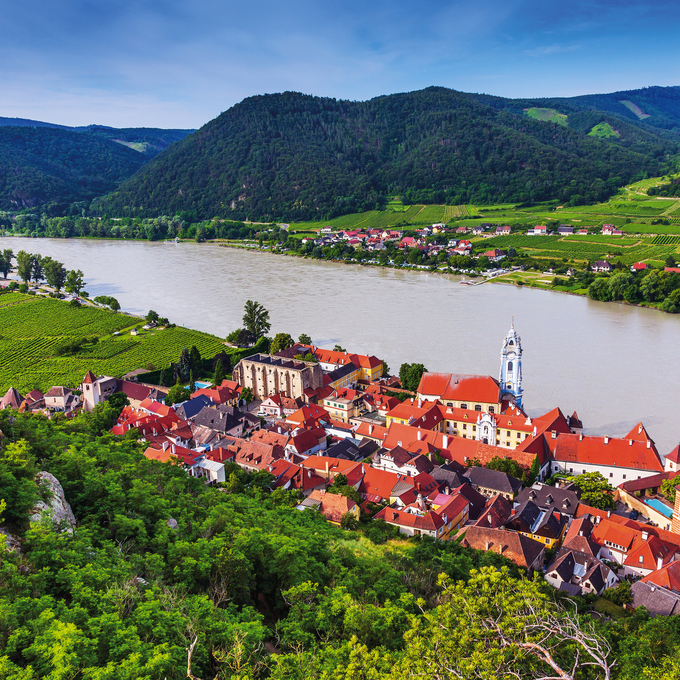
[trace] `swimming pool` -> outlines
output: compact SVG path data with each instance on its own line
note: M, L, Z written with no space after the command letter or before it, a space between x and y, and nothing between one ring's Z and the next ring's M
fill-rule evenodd
M208 382L199 381L195 381L194 383L197 389L206 389L210 387L211 387L212 383Z
M666 505L657 499L649 499L645 501L647 505L651 506L655 510L670 518L672 517L673 511L670 507Z

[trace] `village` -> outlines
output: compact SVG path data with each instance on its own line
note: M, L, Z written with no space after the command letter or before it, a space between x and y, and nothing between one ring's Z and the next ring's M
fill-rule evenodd
M530 418L523 408L521 339L513 325L502 342L499 377L423 372L415 393L404 390L397 377L384 374L385 363L374 357L297 343L273 355L257 353L242 359L219 385L199 383L189 399L169 406L164 403L167 392L161 387L140 382L144 372L134 371L123 379L86 373L77 391L61 386L22 395L12 387L0 401L0 408L70 416L82 411L90 412L116 394L124 394L128 402L110 433L140 438L147 458L179 466L208 485L226 485L228 465L270 475L270 488L296 492L300 512L320 512L332 523L352 531L362 517L386 523L407 536L460 541L463 546L504 555L528 573L540 572L552 586L571 595L601 593L624 582L631 583L632 607L644 606L654 615L680 614L680 494L673 505L659 491L666 480L673 480L680 469L680 445L662 457L642 423L636 424L624 438L586 434L578 414L565 415L559 407ZM607 510L586 504L577 479L583 474L612 486L614 503ZM504 471L510 464L516 475Z

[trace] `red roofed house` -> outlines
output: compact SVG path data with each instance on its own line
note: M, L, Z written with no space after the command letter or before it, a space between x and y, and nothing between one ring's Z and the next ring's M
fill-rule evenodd
M286 450L292 453L300 456L307 457L326 449L326 445L325 432L321 441L309 430L300 430L293 434L286 445Z
M417 390L419 399L430 401L440 401L446 406L495 413L501 413L501 391L498 381L490 376L436 373L424 373Z
M425 429L430 430L442 431L444 422L441 412L437 404L420 401L420 407L411 402L406 402L400 403L387 413L386 418L386 424L388 428L392 423L408 425Z
M632 265L631 270L631 271L635 272L636 271L642 271L648 269L648 267L647 263L643 262L637 262Z
M505 257L506 253L499 249L492 249L484 252L483 256L488 258L490 261L495 262L499 261Z
M340 525L342 518L345 514L350 513L355 516L358 520L360 516L360 507L352 500L344 496L337 494L329 493L323 490L317 489L311 492L305 501L296 507L300 510L310 508L316 508L333 524Z
M566 474L583 474L598 471L615 488L624 482L650 476L664 471L656 446L651 439L641 440L630 438L623 439L597 436L587 436L553 431L550 435L544 434L545 442L550 450L553 474L559 472Z
M319 489L325 489L326 484L325 480L310 469L305 469L298 465L286 460L280 459L273 462L267 469L276 478L272 488L283 488L287 490L298 490L306 496Z

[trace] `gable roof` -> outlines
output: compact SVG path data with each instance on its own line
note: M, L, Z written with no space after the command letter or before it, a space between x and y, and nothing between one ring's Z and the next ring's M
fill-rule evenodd
M495 404L500 403L500 387L498 382L490 376L461 374L429 373L424 373L419 384L417 391L419 395L435 396L444 400L489 403Z
M521 481L506 473L481 467L473 466L463 475L468 477L473 485L503 493L510 493L514 494L522 488L522 483Z
M672 561L659 569L642 578L643 582L654 584L658 586L663 587L676 592L680 592L680 561Z
M519 566L525 568L530 568L545 550L542 544L518 533L501 529L485 528L474 526L469 526L461 531L462 537L461 544L462 546L484 551L491 551L503 555Z
M479 517L473 525L488 528L498 528L502 526L512 514L512 508L510 503L505 497L500 494L496 494L489 499L480 513Z
M677 615L680 611L680 595L671 591L651 583L641 580L634 583L631 587L631 591L633 598L633 606L636 608L643 606L650 612L651 616L664 616Z

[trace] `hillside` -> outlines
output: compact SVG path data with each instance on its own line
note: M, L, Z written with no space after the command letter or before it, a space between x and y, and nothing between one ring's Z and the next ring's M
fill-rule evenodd
M193 209L203 218L217 216L238 219L293 221L319 219L381 207L389 195L399 195L408 203L452 203L524 202L551 199L578 204L606 199L617 187L646 174L657 174L678 150L679 135L671 130L644 126L612 114L588 110L585 103L566 110L568 125L533 119L524 113L525 107L548 107L549 101L530 102L472 95L435 87L423 91L379 97L366 102L349 102L288 92L246 99L154 159L114 193L95 203L94 212L131 216L151 216ZM587 134L601 122L609 122L620 134L607 137Z
M73 202L88 201L112 190L123 180L129 177L151 158L188 134L192 130L167 130L151 128L137 128L119 129L94 125L76 128L18 118L0 118L0 210L18 210L51 204L47 213L62 214ZM79 206L78 213L86 206Z
M113 189L118 183L132 174L146 162L146 157L136 151L100 138L88 136L67 130L47 127L2 126L0 130L0 209L15 210L51 203L69 204L75 201L86 201Z

